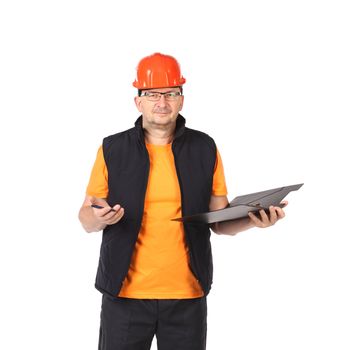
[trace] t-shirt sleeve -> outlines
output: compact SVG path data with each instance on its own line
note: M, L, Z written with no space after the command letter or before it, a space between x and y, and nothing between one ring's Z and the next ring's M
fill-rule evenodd
M222 160L219 152L217 148L217 154L215 168L213 177L212 194L212 195L219 196L226 196L228 192L225 180L224 170Z
M96 159L94 164L92 170L89 182L86 191L87 195L96 197L101 198L107 198L108 192L108 173L104 158L102 146L100 146L98 150Z

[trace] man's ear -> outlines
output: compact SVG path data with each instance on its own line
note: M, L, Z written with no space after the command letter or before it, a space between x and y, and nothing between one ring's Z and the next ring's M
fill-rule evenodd
M134 99L135 104L139 112L142 112L141 107L141 100L139 96L135 96Z
M184 100L184 96L180 96L182 97L181 103L179 109L179 111L181 111L183 107Z

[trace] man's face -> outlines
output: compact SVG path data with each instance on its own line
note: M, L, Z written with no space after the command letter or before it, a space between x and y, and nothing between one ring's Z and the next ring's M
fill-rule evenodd
M142 95L145 93L153 95L153 96L140 96L135 97L135 103L140 113L141 111L143 118L143 126L145 127L164 128L172 124L175 124L179 111L181 111L183 105L184 97L180 95L176 96L166 95L161 95L160 100L152 100L158 97L152 93L179 93L181 88L175 87L173 88L162 88L146 90L142 90Z

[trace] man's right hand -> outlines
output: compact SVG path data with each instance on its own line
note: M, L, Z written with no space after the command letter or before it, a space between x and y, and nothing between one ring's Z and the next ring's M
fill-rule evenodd
M96 208L92 208L94 215L97 219L100 224L111 225L116 223L123 217L124 213L124 208L123 208L118 204L117 204L112 207L110 207L106 201L104 206L103 203L99 204L98 204L97 200L96 202L92 202L92 204L96 204L104 207L100 209Z
M103 230L107 225L111 225L116 223L123 217L124 213L124 209L118 203L111 208L105 199L86 195L85 199L81 208L79 212L79 219L82 224L84 228L87 232L97 232ZM98 205L104 207L100 209L91 207L92 204Z

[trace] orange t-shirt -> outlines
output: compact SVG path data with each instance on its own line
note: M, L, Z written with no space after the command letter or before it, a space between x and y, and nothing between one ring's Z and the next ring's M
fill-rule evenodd
M185 234L182 222L171 221L171 218L181 217L181 195L171 145L158 145L146 144L150 160L150 170L145 199L144 212L141 227L132 257L129 270L119 294L120 297L143 299L179 299L200 297L204 295L201 286L191 271L189 264L188 248L185 241ZM87 191L88 195L106 199L108 192L108 177L106 165L104 160L102 146L98 151L97 158L92 171ZM212 195L222 196L227 194L223 167L220 155L217 150L217 158L213 180Z

